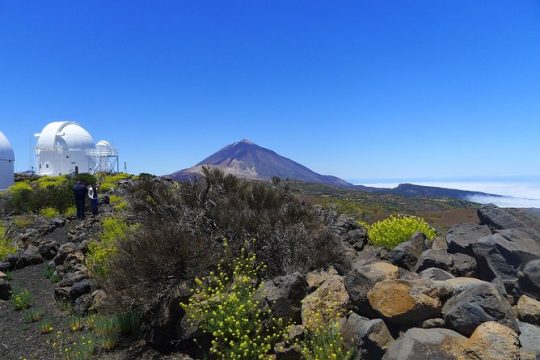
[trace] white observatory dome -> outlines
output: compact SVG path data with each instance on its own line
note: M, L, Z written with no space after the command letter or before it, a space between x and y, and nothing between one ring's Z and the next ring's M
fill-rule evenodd
M6 189L13 183L14 177L14 164L15 158L13 149L9 141L5 135L0 131L0 189Z
M39 135L37 146L37 150L56 150L60 149L69 150L87 150L95 147L94 141L91 135L83 128L78 124L74 122L69 122L52 122L45 127Z
M92 173L94 165L91 159L88 155L88 151L95 149L95 143L91 135L82 127L78 123L66 121L64 122L53 122L44 127L41 133L35 135L38 137L36 148L38 167L38 175L49 175L53 176L74 173L77 168L80 173Z

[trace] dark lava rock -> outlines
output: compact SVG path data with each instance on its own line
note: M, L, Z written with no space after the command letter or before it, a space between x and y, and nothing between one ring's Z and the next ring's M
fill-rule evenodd
M377 319L371 320L354 313L351 313L343 325L340 331L346 343L351 347L355 347L357 352L362 358L371 359L381 359L388 347L394 340L389 331L386 325L382 319Z
M301 301L307 294L308 284L305 275L295 271L295 273L284 276L277 277L266 282L262 290L264 298L270 308L275 316L282 318L287 322L295 323L301 320Z
M349 296L354 311L361 315L373 317L377 314L372 309L369 303L368 296L368 292L373 288L374 284L371 280L356 270L351 270L344 278L344 283Z
M413 270L418 260L421 255L427 248L426 241L427 239L425 235L421 233L417 233L412 236L410 240L402 243L389 252L388 256L394 264L400 267L404 268L408 270Z
M519 334L519 328L516 320L513 314L511 306L494 285L480 284L455 295L447 301L442 310L447 327L456 331L466 336L470 336L479 325L485 322L492 321L498 322L514 330Z
M150 310L143 315L142 336L149 345L162 352L168 352L173 350L181 339L185 341L184 347L197 347L191 340L201 337L203 333L199 331L198 326L189 324L184 317L184 311L180 305L188 301L191 294L188 283L181 283L164 295L156 299Z
M416 271L419 272L429 268L438 268L451 273L456 276L461 277L471 277L475 275L477 266L475 259L465 254L450 254L445 250L435 250L429 249L422 253L422 254L418 260L416 267Z
M386 360L455 360L462 351L462 344L467 338L451 330L439 328L431 329L412 328L399 337L389 348L383 359Z
M452 274L458 277L473 277L476 275L477 267L477 263L474 257L464 254L458 253L456 254L452 254L452 260L453 264L451 270Z
M38 248L34 246L29 246L26 250L21 253L15 265L15 269L21 269L28 266L33 265L40 264L44 262L43 257L39 253Z
M11 292L11 288L10 284L7 280L3 279L0 279L0 300L8 300L10 297Z
M540 245L529 237L525 237L521 232L517 235L512 237L512 241L508 240L510 236L510 232L506 232L506 237L498 233L483 238L477 242L472 246L474 255L478 265L478 272L481 279L487 281L491 281L497 277L501 278L509 292L512 292L518 281L518 272L520 268L532 260L540 258Z
M483 206L478 209L477 213L479 218L480 218L481 224L486 225L494 229L502 229L521 228L525 228L526 226L523 222L513 215L498 207L492 204L488 204Z
M436 281L442 281L454 278L455 277L451 274L441 269L437 268L430 268L423 270L420 274L420 277L430 279Z
M520 274L519 281L520 290L521 292L539 300L540 298L540 259L536 259L527 263Z
M81 316L83 316L87 314L93 302L92 295L90 294L84 294L76 299L73 305L73 311L76 315Z
M79 297L83 295L88 294L92 292L92 283L89 279L85 279L80 281L73 284L73 285L69 291L69 295L71 300L74 301Z
M461 224L451 227L446 236L446 241L448 245L448 253L462 253L472 255L472 245L482 238L491 234L491 230L487 225L467 224Z
M2 262L0 262L0 271L3 272L11 271L13 268L13 264L9 263L11 262L4 261Z
M58 243L54 242L48 242L50 243L46 243L39 245L38 249L38 253L45 259L48 260L53 259L56 255L58 251L59 247Z
M423 252L418 260L416 267L416 271L419 272L429 268L438 268L447 271L451 271L453 264L452 256L444 250L432 250L430 249Z
M70 242L66 243L61 246L60 247L56 256L54 259L54 263L57 265L62 265L68 256L70 254L74 253L79 250L78 246L74 243Z

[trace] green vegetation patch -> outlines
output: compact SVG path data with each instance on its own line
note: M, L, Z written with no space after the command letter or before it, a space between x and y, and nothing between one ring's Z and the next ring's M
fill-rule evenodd
M6 227L4 223L0 221L0 261L4 261L7 257L8 255L13 254L17 251L17 249L13 242L8 235Z
M386 219L377 222L368 227L368 235L370 243L377 246L381 246L392 249L401 243L407 241L411 236L417 232L423 233L428 239L432 240L436 235L436 231L422 218L414 216L391 216Z
M103 220L102 225L102 229L99 240L91 241L88 246L88 252L86 262L88 267L94 276L102 279L108 274L109 268L109 263L111 259L117 252L117 247L116 245L119 240L126 238L129 230L129 225L122 219L118 217L108 217Z

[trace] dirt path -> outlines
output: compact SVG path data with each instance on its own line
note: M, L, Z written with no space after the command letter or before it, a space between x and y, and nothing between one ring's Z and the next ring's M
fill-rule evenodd
M34 300L33 309L39 309L43 311L44 315L43 319L49 320L55 330L50 335L42 335L39 328L40 322L28 323L24 321L24 313L28 311L15 311L12 301L0 303L0 359L12 360L19 359L54 359L54 350L47 342L54 336L54 332L58 329L65 329L67 325L68 312L60 310L54 299L54 284L44 277L43 272L45 264L27 267L13 272L13 279L11 283L13 289L27 289L32 293Z

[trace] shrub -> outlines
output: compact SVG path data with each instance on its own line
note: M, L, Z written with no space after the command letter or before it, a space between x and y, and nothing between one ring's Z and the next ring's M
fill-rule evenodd
M4 223L0 221L0 261L4 261L7 257L8 255L13 254L17 251L17 250L9 236L8 231Z
M271 277L297 271L306 271L326 265L331 262L339 260L340 243L328 230L321 216L305 198L291 192L286 183L274 184L241 180L216 169L206 170L204 178L191 183L168 182L158 178L142 177L131 187L127 189L126 199L129 203L129 219L140 224L139 229L117 243L118 251L109 264L110 272L103 285L122 311L128 310L133 305L144 308L151 304L157 293L165 292L181 280L190 280L213 269L223 254L221 243L223 238L229 239L231 257L238 256L247 239L257 238L257 243L248 245L259 260L267 265L262 277Z
M51 219L56 218L60 216L60 214L58 210L52 207L47 207L40 210L40 215L48 219Z
M54 328L51 321L49 320L44 320L40 322L39 327L41 334L46 334L51 333L54 329Z
M141 325L141 317L137 312L132 311L124 313L117 315L120 332L125 335L136 335L139 333Z
M29 309L24 313L23 318L25 322L29 323L38 322L42 318L44 314L42 310L38 309Z
M17 216L14 216L12 220L14 225L18 228L20 229L24 229L29 227L33 225L35 221L34 217L31 215L21 215Z
M34 301L33 295L26 289L21 289L23 290L14 290L12 296L12 301L16 311L18 311L30 308L32 305Z
M77 212L77 210L75 206L69 206L64 212L64 216L68 218L72 218L76 216Z
M305 339L298 345L303 356L307 360L321 360L325 359L342 360L347 360L352 359L354 354L352 350L348 350L345 345L344 340L339 331L339 326L336 322L324 326L313 331L308 332Z
M383 246L389 249L391 249L403 242L408 240L414 233L419 232L425 234L428 239L432 239L436 236L436 232L423 218L412 216L392 216L384 220L375 223L369 227L368 232L370 243L377 246Z
M33 208L33 204L32 202L33 198L32 194L34 190L28 181L23 181L21 182L17 182L12 185L8 188L8 205L17 211L24 212L30 212Z
M73 332L81 331L84 327L82 319L80 316L71 316L69 319L68 323L69 329Z
M263 267L257 264L256 256L242 249L239 257L234 260L230 268L223 262L219 264L216 273L212 272L202 279L195 278L196 287L193 295L187 304L182 304L189 322L198 323L199 329L213 336L210 352L215 356L222 359L262 359L284 335L281 319L272 319L270 312L263 311L263 306L255 295L258 289L257 278Z
M109 267L109 263L117 251L117 242L122 239L126 238L129 228L127 224L123 219L116 217L108 217L103 220L102 224L102 228L99 241L91 241L88 246L88 253L86 258L86 262L88 267L95 277L102 279L107 275Z
M120 328L117 317L111 316L97 315L93 320L93 330L97 337L97 342L99 346L106 350L111 350L115 348L119 342Z
M117 173L119 174L107 175L103 175L103 173L100 177L100 184L99 188L101 192L109 192L113 190L117 187L119 181L123 180L128 179L132 176L131 175L124 173Z

